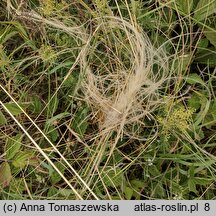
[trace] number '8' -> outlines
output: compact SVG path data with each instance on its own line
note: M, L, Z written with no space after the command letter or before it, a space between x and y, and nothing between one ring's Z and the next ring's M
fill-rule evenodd
M204 208L205 211L209 211L210 209L210 204L209 203L205 203Z

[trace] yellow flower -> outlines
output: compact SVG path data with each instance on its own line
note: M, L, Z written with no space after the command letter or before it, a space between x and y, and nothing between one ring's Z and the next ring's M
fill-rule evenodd
M59 2L57 2L54 0L41 0L40 7L40 11L44 14L42 15L49 16L50 16L59 11L59 12L68 6L68 4L64 1L63 0Z
M43 14L48 16L52 14L55 9L55 1L53 0L43 0L41 4L41 10L43 13Z
M173 129L178 129L181 131L188 129L192 121L192 114L193 114L195 110L191 108L186 109L182 107L178 107L180 108L176 108L171 112L170 113L166 112L166 116L164 117L158 117L158 119L159 123L163 126L164 130L165 134Z

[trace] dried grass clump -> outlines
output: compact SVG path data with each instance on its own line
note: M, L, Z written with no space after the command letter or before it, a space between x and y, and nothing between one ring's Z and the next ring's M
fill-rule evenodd
M94 33L88 42L86 49L81 58L83 67L83 79L82 86L85 97L85 101L93 107L98 112L103 113L104 119L98 123L102 134L115 130L129 135L139 139L144 138L140 133L140 128L145 129L144 119L155 121L155 125L157 125L152 113L162 102L159 91L163 86L169 75L167 63L167 59L162 50L156 50L152 45L147 36L141 30L136 28L128 21L112 16L114 17L103 17L103 20ZM103 46L105 54L102 60L99 55L98 44L91 43L96 37L100 37L100 42ZM96 62L98 58L100 63Z
M101 133L93 133L96 145L91 145L90 159L83 170L83 174L79 175L70 164L45 135L46 140L51 144L54 149L75 174L79 182L85 186L84 190L88 190L97 200L97 197L89 186L92 182L97 183L94 177L96 173L103 173L98 167L104 155L107 156L106 147L110 143L109 156L106 160L107 163L120 137L124 134L137 139L145 139L149 140L157 136L157 130L152 129L157 127L157 122L152 113L164 102L161 92L168 87L166 81L170 80L170 76L167 64L168 60L162 49L155 49L150 42L147 36L139 29L125 19L113 16L105 16L91 20L89 24L77 22L75 18L71 17L70 26L68 26L57 18L46 18L33 11L27 12L18 11L11 6L11 9L18 17L40 23L67 33L77 42L77 46L80 49L75 61L62 82L56 91L56 94L62 86L64 82L76 68L80 68L81 85L82 93L85 101L91 106L94 113L92 115L99 113L103 116L102 120L97 123ZM113 141L113 137L111 136L113 131L118 132ZM49 161L49 156L43 155ZM36 145L35 146L43 153L41 149ZM80 143L86 143L80 139ZM145 130L149 130L146 134L145 135ZM43 133L37 127L41 134ZM151 124L147 125L150 120Z
M147 36L142 30L130 23L130 21L114 16L105 16L91 20L88 25L94 25L88 29L87 24L79 25L75 24L74 26L70 27L59 21L53 18L47 19L34 12L27 13L23 12L19 16L30 18L35 21L42 22L48 25L68 33L72 37L76 38L79 45L84 44L75 62L64 79L65 81L79 63L82 79L81 87L83 91L86 102L93 107L95 114L100 112L103 117L99 123L100 135L108 134L109 132L116 131L120 134L126 134L137 139L149 139L149 132L147 137L143 136L143 131L147 126L145 120L151 121L151 127L157 127L157 122L152 113L163 101L159 92L162 88L166 88L166 81L171 80L167 63L168 59L164 53L162 48L155 49ZM92 34L89 29L95 29ZM152 130L156 132L153 137L157 134L157 130ZM96 133L94 137L99 137Z

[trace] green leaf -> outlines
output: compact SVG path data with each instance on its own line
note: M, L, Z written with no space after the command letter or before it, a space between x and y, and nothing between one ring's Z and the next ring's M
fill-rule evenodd
M33 96L32 98L33 102L32 105L32 109L34 113L40 113L42 109L42 106L40 98L36 96Z
M195 177L194 180L195 183L199 185L204 185L205 186L210 184L214 182L214 180L207 178L199 177Z
M53 171L51 175L51 179L52 185L53 185L59 182L62 178L55 170L54 173ZM56 167L60 170L60 172L64 174L65 167L61 162L57 162L55 163Z
M200 0L196 8L195 9L194 14L194 18L198 21L199 21L203 20L212 14L216 12L216 0Z
M89 112L89 108L87 107L82 108L84 107L80 108L76 114L73 122L72 127L80 136L83 136L85 133L88 127L87 117Z
M40 165L40 161L39 157L34 154L36 153L32 153L32 155L29 159L29 165L36 167L39 167Z
M197 47L198 51L197 49L198 52L202 51L202 50L207 48L209 43L208 39L207 38L203 38L199 40L197 44Z
M213 117L214 120L216 120L216 99L214 99L211 103L210 105L209 112Z
M2 112L0 110L0 125L4 125L7 124L7 120Z
M182 15L189 14L190 14L191 11L193 7L193 0L176 0L175 2L180 13L181 14L182 12Z
M180 182L176 182L176 180L172 179L172 181L170 181L170 189L171 193L178 195L182 194L182 193L184 189L183 188L179 183Z
M6 103L4 104L6 108L10 111L11 114L15 116L21 114L22 112L22 110L14 103ZM19 104L19 106L23 109L27 108L28 105L24 104Z
M214 119L212 115L206 115L203 122L202 126L204 126L209 129L211 129L212 126L215 125L216 121Z
M193 93L188 101L189 108L190 107L194 109L197 110L201 107L201 99L200 101L201 98L198 94L194 93Z
M49 172L49 176L51 176L54 171L55 173L55 170L52 166L52 165L48 163L48 164L44 162L41 162L41 165L46 168L47 168Z
M149 170L148 170L152 177L153 176L157 176L161 174L157 167L155 165L151 165Z
M196 185L201 185L206 186L214 182L214 180L206 178L198 177L192 177L194 178L190 178L188 181L188 184L189 190L195 193L197 193Z
M54 124L56 121L61 119L70 115L70 113L66 112L62 112L64 113L61 113L51 118L47 121L47 124Z
M60 190L59 188L59 193L64 197L68 197L73 194L72 190L70 189L61 188Z
M215 49L216 47L216 30L215 28L213 32L213 30L206 30L203 32L206 37L210 42L213 46L214 44Z
M195 139L199 141L205 137L204 133L202 129L203 128L200 128L196 131L194 131Z
M188 185L189 191L191 191L195 193L197 193L196 186L194 179L195 178L190 178L188 181Z
M200 109L199 113L195 116L194 121L194 126L197 127L198 127L199 124L202 123L206 116L208 116L209 108L211 103L209 99L207 97L203 97L202 100L201 108Z
M189 74L189 75L186 79L187 83L192 84L200 83L201 84L206 84L204 82L199 75L195 73L193 73Z
M15 135L17 136L10 137L7 139L5 147L6 159L9 160L13 158L17 153L19 150L21 146L22 135L20 134Z
M17 84L17 86L20 85L20 86L31 82L29 80L28 77L28 76L21 74L16 74L13 80L16 86Z
M192 54L187 53L189 54L182 55L177 57L174 61L173 67L179 72L185 72L183 71L187 70L188 65L190 64L192 60L191 55Z
M215 120L216 120L216 100L212 100L214 101L211 101L207 115L208 116L212 116L212 119Z
M0 189L7 187L9 185L12 178L11 171L9 164L7 162L3 162L0 166Z
M153 188L154 188L152 192L152 196L160 197L161 198L165 197L165 193L166 194L164 187L163 189L163 185L161 181L157 181L159 182L156 182L152 184Z
M73 63L71 61L67 61L69 62L66 62L59 64L47 73L50 74L52 74L56 72L60 69L65 68L69 68L67 69L71 68L71 67Z
M195 61L195 62L208 65L208 66L213 68L216 67L216 60L215 62L216 56L216 52L213 50L209 50L211 49L207 50L200 51L198 55L196 56Z
M112 186L110 187L117 186L121 186L124 180L124 177L120 169L115 169L115 170L111 168L107 167L106 167L102 174L101 174L103 181L106 186Z
M133 191L134 192L132 188L128 187L125 187L124 194L125 194L125 198L128 200L132 200L131 199L133 195Z
M72 89L71 93L72 92L75 90L76 86L79 82L79 74L75 71L70 75L69 75L67 79L64 81L63 86L67 88Z
M12 163L14 167L19 168L23 168L27 165L29 164L29 157L30 159L33 155L33 152L27 151L20 151L22 152L18 152L14 158L13 162Z
M12 25L16 28L14 29L17 29L20 35L24 37L22 38L26 38L27 36L27 35L26 31L24 27L20 22L14 21L1 21L2 24L11 25Z
M191 165L188 171L188 174L189 178L193 178L194 176L195 168L192 164L192 167Z
M140 180L136 179L133 179L131 182L131 184L134 189L134 190L138 191L143 188L144 184L144 182Z
M203 126L204 126L209 129L211 129L211 127L215 125L216 121L216 100L213 100L210 104L210 106L207 114L204 119Z
M1 29L0 34L0 44L3 44L13 37L17 34L19 34L19 32L14 29L14 27L7 25L6 27Z
M57 94L50 100L49 101L47 107L47 113L49 117L52 117L53 115L56 111L58 107L59 101L57 95Z
M49 139L53 142L54 142L58 139L59 135L58 130L54 127L56 126L50 125L46 125L46 132L47 130L46 134L47 134Z
M56 188L52 186L52 187L49 188L47 195L49 198L57 196L59 193L59 189Z

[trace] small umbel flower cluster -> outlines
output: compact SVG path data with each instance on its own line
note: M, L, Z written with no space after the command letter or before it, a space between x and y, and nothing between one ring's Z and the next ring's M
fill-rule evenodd
M103 15L112 15L112 14L108 6L109 3L108 0L95 0L95 4L97 8L98 12L102 13L100 14ZM94 12L93 17L94 15L96 16L99 14L95 13Z
M165 117L158 117L159 124L160 123L163 127L163 132L165 133L170 132L174 129L177 129L181 131L186 131L184 130L188 129L192 121L192 114L193 114L195 110L191 108L186 109L183 107L177 107L179 108L175 108L173 111L169 112L166 113Z
M52 14L55 9L55 1L51 0L45 0L47 1L42 1L41 4L41 8L40 8L43 14L49 16Z
M43 15L48 17L51 16L67 7L68 5L65 1L61 0L62 1L48 0L40 0L40 5L39 10Z
M51 46L47 45L45 45L43 44L38 51L39 56L45 64L46 63L52 63L54 62L56 58L56 54L54 50Z

